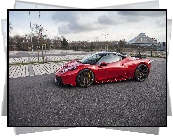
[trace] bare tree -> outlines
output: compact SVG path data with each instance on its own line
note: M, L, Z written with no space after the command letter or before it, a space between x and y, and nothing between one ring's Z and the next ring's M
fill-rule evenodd
M10 34L13 29L12 24L13 23L9 22L9 33L10 31Z

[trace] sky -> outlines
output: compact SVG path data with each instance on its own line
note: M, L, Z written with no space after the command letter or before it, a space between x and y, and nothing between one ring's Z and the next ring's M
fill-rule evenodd
M32 25L37 23L42 25L47 32L45 32L49 38L53 38L56 36L60 37L63 36L69 41L93 41L97 40L102 41L108 41L113 40L118 41L122 39L129 41L137 36L141 33L145 33L149 37L158 39L161 43L162 42L166 41L166 11L119 11L40 11L40 19L39 16L39 11L30 11L30 16L28 11L9 11L9 21L12 23L13 29L10 35L13 36L17 34L22 35L28 34L31 32L30 25L30 21ZM36 8L45 8L43 5ZM32 4L30 8L34 8Z

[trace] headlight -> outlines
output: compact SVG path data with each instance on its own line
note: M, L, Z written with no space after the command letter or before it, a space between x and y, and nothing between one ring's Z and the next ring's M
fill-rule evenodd
M69 69L65 69L61 71L63 74L67 72L68 70Z
M77 67L76 66L72 66L74 67L66 68L61 71L63 74L70 70L71 71L77 69Z
M77 69L77 67L75 66L73 67L68 68L68 70L72 71L73 70Z

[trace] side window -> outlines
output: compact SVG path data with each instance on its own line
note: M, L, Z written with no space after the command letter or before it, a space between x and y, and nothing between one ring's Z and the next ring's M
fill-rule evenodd
M122 57L117 55L114 55L113 62L117 62L123 59L122 58Z
M122 60L121 56L116 55L112 54L108 54L110 55L107 55L102 58L98 61L98 64L101 64L102 62L111 63L116 62Z
M103 57L98 61L98 64L102 64L100 63L104 62L108 63L109 59L109 55L107 55Z

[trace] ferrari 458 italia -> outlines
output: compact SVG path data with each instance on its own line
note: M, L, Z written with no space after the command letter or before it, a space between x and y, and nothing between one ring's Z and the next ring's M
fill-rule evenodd
M101 52L93 54L92 55L79 61L80 60L74 60L67 63L60 67L55 73L55 82L59 84L60 85L69 85L74 86L78 85L82 87L88 87L93 83L97 83L112 82L130 79L134 79L141 82L145 80L148 76L150 72L151 65L151 61L148 59L137 58L129 56L114 52Z

